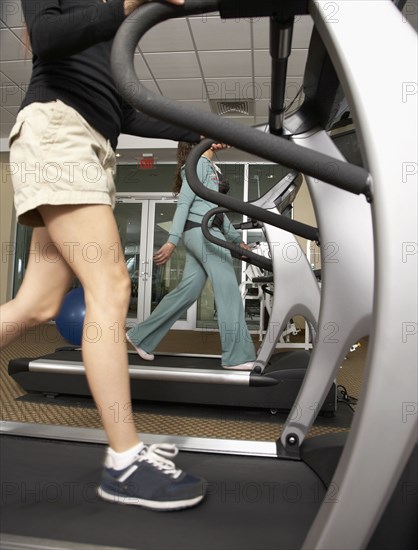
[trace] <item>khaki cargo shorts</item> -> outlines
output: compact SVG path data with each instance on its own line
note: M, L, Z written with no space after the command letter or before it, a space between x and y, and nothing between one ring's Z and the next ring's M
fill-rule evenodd
M14 202L19 223L33 227L44 226L43 221L37 209L41 205L75 205L96 204L115 205L115 187L114 180L116 161L115 155L109 141L91 127L76 110L58 100L45 103L32 103L19 112L9 138L10 152L10 170L14 191Z

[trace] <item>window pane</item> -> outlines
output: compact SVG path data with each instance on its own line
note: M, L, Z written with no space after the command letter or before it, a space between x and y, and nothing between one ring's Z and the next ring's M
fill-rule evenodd
M272 186L278 182L289 173L289 169L280 165L270 164L254 164L249 166L248 200L253 201L264 195Z
M183 275L185 259L185 250L181 239L168 262L160 266L153 263L151 310L152 312L164 296L177 287L180 282ZM154 254L168 239L169 233L176 208L176 203L158 203L155 208L154 245ZM178 320L183 320L187 319L187 311L183 311Z
M143 211L143 203L117 203L114 212L118 228L127 268L131 281L131 294L127 318L137 318L138 299L139 287L141 283L141 272L145 270L143 259L140 253L141 231L141 226Z

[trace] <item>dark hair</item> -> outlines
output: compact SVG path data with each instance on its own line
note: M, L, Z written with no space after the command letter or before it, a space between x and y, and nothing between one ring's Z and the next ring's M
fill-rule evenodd
M177 165L174 182L173 191L174 195L178 195L181 189L182 184L181 169L184 165L191 150L196 143L180 142L179 141L177 149Z

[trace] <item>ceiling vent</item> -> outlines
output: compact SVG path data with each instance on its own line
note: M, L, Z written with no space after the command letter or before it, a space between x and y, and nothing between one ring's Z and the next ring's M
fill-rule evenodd
M242 117L243 116L254 116L254 99L215 99L210 101L210 105L212 112L218 115L231 117L232 116Z

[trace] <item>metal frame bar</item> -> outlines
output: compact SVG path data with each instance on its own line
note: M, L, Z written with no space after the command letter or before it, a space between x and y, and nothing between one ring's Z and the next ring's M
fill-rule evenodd
M166 443L175 444L182 451L226 454L255 456L276 458L276 450L274 441L229 440L223 439L178 436L169 435L163 437ZM81 428L62 426L4 421L0 421L0 435L4 435L66 441L108 445L107 439L104 430L99 429ZM161 442L161 434L138 433L140 439L147 445Z
M185 368L153 366L129 365L128 370L131 379L154 380L201 383L224 384L226 383L246 386L250 385L250 372L240 371L233 372L214 369ZM52 372L73 375L85 375L85 369L84 364L80 361L55 360L40 358L29 362L29 372L48 373Z
M300 391L282 432L280 448L293 452L296 445L300 446L312 425L337 374L340 366L353 343L370 334L374 277L373 254L373 236L370 204L361 196L355 195L307 176L307 181L321 234L321 300L318 327L310 363ZM291 138L304 146L325 152L343 161L343 157L331 139L321 127L314 131Z

